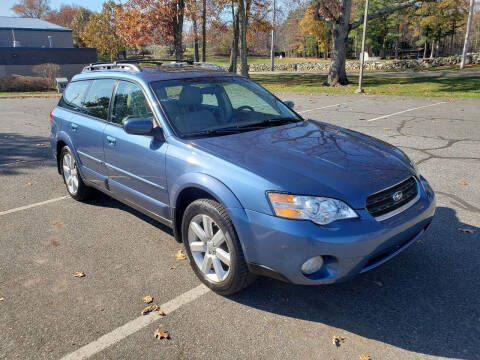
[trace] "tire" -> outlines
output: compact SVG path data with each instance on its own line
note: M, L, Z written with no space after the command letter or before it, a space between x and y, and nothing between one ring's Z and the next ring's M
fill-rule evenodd
M220 295L231 295L244 289L255 280L255 276L249 272L240 243L229 216L224 207L214 200L208 199L201 199L193 202L186 208L182 221L182 239L192 268L199 279L208 287Z
M90 197L92 189L85 184L82 179L78 170L75 159L72 152L68 146L64 146L60 153L60 167L62 176L68 192L71 197L78 201L83 201Z

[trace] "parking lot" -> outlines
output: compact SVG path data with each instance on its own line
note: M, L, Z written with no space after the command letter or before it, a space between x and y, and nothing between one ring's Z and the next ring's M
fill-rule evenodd
M346 283L317 287L295 286L262 277L244 292L225 298L209 291L198 281L186 260L177 260L174 253L183 246L175 241L169 229L126 206L101 194L84 204L69 198L50 152L48 140L49 128L48 115L58 98L0 98L0 359L52 359L89 357L93 359L173 359L213 358L220 359L358 359L362 353L374 359L432 359L443 358L480 359L480 101L471 99L442 99L292 94L278 94L283 100L294 100L297 110L305 117L346 127L377 137L400 147L414 160L437 194L437 213L431 227L419 241L391 261ZM166 315L141 315L144 295L151 295ZM158 341L152 334L158 328L169 331L170 339ZM334 336L345 338L337 346L331 341ZM74 272L85 272L85 277L74 277Z

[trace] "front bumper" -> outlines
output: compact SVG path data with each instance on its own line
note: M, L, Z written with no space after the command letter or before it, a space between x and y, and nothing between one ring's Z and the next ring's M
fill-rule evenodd
M427 194L419 183L419 200L408 209L386 220L379 222L373 218L367 210L356 210L360 218L333 222L325 226L319 226L309 221L289 220L249 210L237 209L229 209L234 224L243 247L245 256L252 269L262 269L264 274L270 274L296 284L314 285L319 284L327 284L347 280L358 274L374 268L391 259L417 240L430 224L435 212L435 195ZM302 264L311 257L323 255L325 264L317 273L306 276L300 270Z

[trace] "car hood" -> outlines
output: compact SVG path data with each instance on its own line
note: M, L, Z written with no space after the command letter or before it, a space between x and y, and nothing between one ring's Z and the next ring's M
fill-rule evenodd
M409 162L399 150L388 144L365 135L316 121L302 122L224 136L197 139L193 141L193 145L218 157L249 170L272 184L272 188L262 190L279 190L298 194L334 197L343 200L356 209L364 208L367 196L399 182L414 174Z

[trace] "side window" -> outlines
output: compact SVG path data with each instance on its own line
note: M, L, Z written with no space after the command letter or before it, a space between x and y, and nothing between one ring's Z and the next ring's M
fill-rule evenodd
M89 115L105 120L108 118L109 105L115 81L110 79L100 79L98 80L94 80L83 102L83 107L85 112Z
M92 81L78 81L74 82L71 82L66 89L59 103L59 106L62 107L74 110L80 110L82 106L82 101L89 86Z
M153 114L140 87L133 83L125 81L119 81L114 98L111 122L119 124L122 124L130 118L153 118Z

